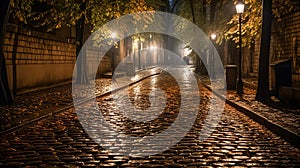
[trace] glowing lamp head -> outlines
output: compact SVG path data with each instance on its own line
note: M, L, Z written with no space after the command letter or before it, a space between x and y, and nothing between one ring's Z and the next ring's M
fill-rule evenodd
M113 39L117 37L117 33L116 32L112 32L111 34L111 38L113 38Z
M235 8L236 6L236 10L238 14L240 14L244 12L245 3L244 5L243 1L239 0L236 5Z
M215 40L217 36L215 35L217 34L213 33L211 35L211 39L214 40Z

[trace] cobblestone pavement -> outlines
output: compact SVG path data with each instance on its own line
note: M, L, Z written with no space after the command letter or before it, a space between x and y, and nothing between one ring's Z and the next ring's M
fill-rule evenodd
M274 105L275 103L274 107L271 107L265 104L259 102L255 100L255 98L256 90L250 88L244 87L244 93L242 97L242 98L236 96L236 91L231 90L227 90L227 93L226 98L235 102L242 106L246 107L250 109L263 116L272 122L281 126L295 133L299 136L300 136L300 106L294 105L288 105L290 104L285 105L281 104L273 97ZM202 81L209 86L210 86L210 82L208 78L204 76L200 76L201 80ZM277 108L276 109L276 104L279 104ZM217 82L219 81L215 81L213 82Z
M72 104L72 84L66 84L64 85L47 89L30 92L16 96L14 102L10 105L0 106L0 118L1 122L0 127L0 132L8 129L17 125L25 123L31 121L31 120L52 112L65 106ZM95 80L96 86L95 90L97 94L102 94L106 92L111 91L112 87L112 82L110 78L100 78ZM139 71L137 72L134 78L131 78L123 77L127 79L125 80L121 78L118 79L119 85L128 84L128 82L132 82L138 80L151 74L159 71L159 68L152 68L154 69ZM122 81L127 81L123 83Z
M199 141L199 133L203 126L203 122L207 115L208 107L210 102L211 92L204 87L199 83L199 94L201 98L199 106L200 110L198 114L195 122L190 130L181 141L169 149L163 152L152 156L142 157L133 157L120 155L119 153L112 153L95 143L84 131L73 109L57 114L28 127L13 133L7 135L0 140L0 162L1 166L9 166L64 167L192 167L211 166L218 167L222 166L263 167L300 167L300 151L248 117L227 105L226 105L219 123L214 132L203 142ZM148 94L151 88L159 88L165 91L168 100L167 106L159 117L149 122L136 122L128 120L118 114L118 107L112 102L112 94L98 99L99 108L103 110L102 112L106 119L110 120L111 124L118 130L134 136L154 135L169 127L177 116L180 99L178 86L173 78L165 72L160 75L151 77L130 87L129 92L123 91L116 92L120 97L124 94L138 94L135 104L141 108L147 108L149 105L149 98ZM112 137L112 142L114 142L116 137ZM192 87L187 84L184 87Z

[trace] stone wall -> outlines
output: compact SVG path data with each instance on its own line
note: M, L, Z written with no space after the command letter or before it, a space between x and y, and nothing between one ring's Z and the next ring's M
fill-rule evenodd
M289 15L284 17L280 23L273 23L271 40L270 51L270 64L277 61L291 59L293 60L293 68L292 72L293 76L293 81L296 82L300 81L300 10ZM257 39L254 43L250 48L243 48L243 70L244 76L252 76L257 77L258 75L259 60L260 48L260 39Z
M291 14L283 18L281 23L275 26L276 36L274 37L273 50L272 61L291 59L293 60L293 80L296 81L300 81L300 11Z
M76 49L74 44L68 43L68 39L63 40L56 36L49 34L27 30L20 28L14 25L7 25L7 32L5 36L3 49L6 60L9 84L11 89L15 89L19 93L31 89L53 85L71 80L74 66L76 59ZM13 88L13 83L16 83L15 88Z
M68 36L68 29L57 31L61 33L53 34L40 32L29 30L19 27L19 28L15 25L9 24L7 27L7 31L5 35L3 50L6 61L9 84L10 88L18 93L34 90L61 84L65 82L69 82L72 80L73 72L76 61L76 46ZM93 63L91 64L87 61L88 68L87 72L91 73L96 71L99 75L112 70L111 69L110 57L106 54L99 66L94 63L99 61L98 58L100 52L97 48L91 47L86 50L87 55Z
M86 55L88 59L87 60L87 70L91 77L92 77L91 74L95 74L96 72L96 77L98 77L101 75L111 71L111 55L102 53L98 48L94 47L87 47L86 50ZM100 61L100 56L104 56L103 57ZM100 62L100 64L97 63Z

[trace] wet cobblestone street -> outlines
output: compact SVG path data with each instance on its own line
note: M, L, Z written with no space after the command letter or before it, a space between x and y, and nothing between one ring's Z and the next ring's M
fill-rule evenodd
M1 137L0 156L0 166L65 167L200 167L211 166L215 167L226 166L259 167L300 167L300 151L267 129L228 105L225 105L220 121L213 133L204 141L199 140L200 133L203 127L210 105L211 92L198 82L199 93L190 93L190 97L200 95L199 111L195 122L192 127L178 143L172 147L158 154L144 157L125 156L119 153L112 153L102 146L94 142L83 129L73 108L35 123L25 128ZM159 75L155 75L129 87L129 90L122 90L106 96L97 99L98 105L106 121L110 122L113 128L128 135L140 137L158 134L164 130L168 129L179 115L180 101L181 99L179 86L174 78L165 72ZM120 109L125 109L129 106L128 102L123 102L120 108L113 100L115 96L120 97L128 95L131 101L137 109L146 109L151 106L149 92L156 89L163 90L166 96L166 108L152 120L139 122L131 120L120 113ZM162 95L156 95L156 99L163 101ZM184 84L186 88L191 87L188 82ZM114 142L116 137L111 136L111 141ZM137 118L142 120L143 114Z
M22 124L29 122L34 119L50 113L56 110L60 109L73 103L72 96L72 84L65 84L60 86L59 86L42 90L35 91L22 94L16 96L14 102L10 105L0 106L0 118L1 122L0 127L0 132L16 126ZM112 80L109 78L99 78L95 80L96 85L95 92L96 94L100 95L112 90ZM154 69L142 71L137 72L134 78L130 80L123 80L122 78L118 79L118 83L116 87L126 85L130 82L138 80L151 74L157 73L160 69L155 67Z
M249 88L245 87L244 90L244 94L242 98L238 96L236 96L236 91L234 90L227 90L226 99L230 100L234 102L240 106L245 107L252 110L256 113L264 117L270 121L286 129L291 131L299 136L300 136L300 109L299 105L294 104L280 104L278 99L277 99L273 96L272 98L274 102L274 103L270 105L264 104L260 102L255 99L256 94L256 90L254 89ZM199 77L203 83L209 86L210 86L210 82L208 78L204 76ZM216 79L215 83L217 85L216 83L222 83ZM222 86L221 84L219 85ZM218 89L220 88L215 88ZM278 107L275 106L280 106Z

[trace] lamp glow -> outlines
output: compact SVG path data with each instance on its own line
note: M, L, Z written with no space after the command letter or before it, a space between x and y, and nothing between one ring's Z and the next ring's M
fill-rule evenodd
M236 7L236 10L238 14L240 14L244 12L244 9L245 5L242 1L238 1L238 2L235 7Z
M238 75L237 92L238 95L242 95L243 93L243 89L242 72L242 27L241 29L242 25L242 14L244 11L244 6L245 6L243 2L244 1L239 0L237 4L236 5L236 10L239 15L239 58Z
M215 35L217 34L213 33L211 35L211 39L214 40L215 40L217 36Z
M116 32L112 32L111 34L111 38L116 38L117 37L117 33Z

